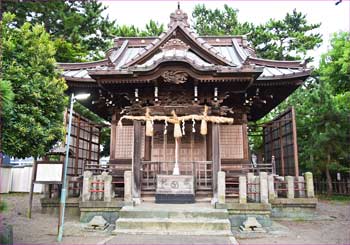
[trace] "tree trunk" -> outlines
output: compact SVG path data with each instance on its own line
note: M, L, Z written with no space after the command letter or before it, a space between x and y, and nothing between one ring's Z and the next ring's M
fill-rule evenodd
M327 156L326 172L327 184L328 186L327 191L327 195L330 196L333 194L332 178L330 174L329 167L330 162L331 158L329 152Z

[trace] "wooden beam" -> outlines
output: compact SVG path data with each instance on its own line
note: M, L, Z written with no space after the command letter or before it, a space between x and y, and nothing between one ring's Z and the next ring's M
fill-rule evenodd
M220 170L220 164L221 166L220 159L220 128L219 124L212 124L212 182L213 196L215 201L217 197L217 175Z
M292 122L293 138L294 162L295 172L295 176L299 176L299 170L298 153L297 134L296 123L295 114L295 110L293 106L292 108Z
M133 141L133 157L132 161L133 181L133 198L140 199L141 197L141 158L142 130L141 123L142 122L134 120L136 121L133 121L134 128Z

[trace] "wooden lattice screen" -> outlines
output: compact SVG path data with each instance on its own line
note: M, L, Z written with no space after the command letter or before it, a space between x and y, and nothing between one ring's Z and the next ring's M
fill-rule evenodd
M122 125L124 126L116 126L116 136L115 140L116 144L115 151L115 158L118 159L132 159L133 146L134 134L134 130L133 126L128 126ZM145 143L144 145L145 137L145 128L143 125L142 130L142 136L141 153L141 157L144 157L144 151Z
M70 149L73 151L74 155L69 158L68 169L67 174L71 176L76 176L81 175L86 167L87 165L91 169L97 169L99 166L100 144L100 140L101 130L102 126L96 124L74 112L73 115L71 133L70 145ZM68 125L68 118L69 112L67 112L65 117L66 119L66 125Z
M265 162L271 162L273 155L275 158L276 173L283 176L292 175L298 176L299 172L298 163L298 154L296 132L295 116L295 112L293 107L291 107L263 127L264 152Z
M244 158L243 149L243 130L242 125L220 125L220 155L221 159L242 159Z

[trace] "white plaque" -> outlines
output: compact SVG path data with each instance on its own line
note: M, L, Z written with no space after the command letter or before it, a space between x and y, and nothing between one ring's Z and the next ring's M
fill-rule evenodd
M159 194L194 194L194 180L193 176L189 175L157 175L157 186L156 193Z
M63 164L37 164L36 178L35 181L38 182L61 182L62 180L62 174Z

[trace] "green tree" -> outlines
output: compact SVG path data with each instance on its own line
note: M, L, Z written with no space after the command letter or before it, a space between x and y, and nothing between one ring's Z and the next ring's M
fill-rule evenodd
M113 39L116 33L115 21L109 20L108 16L104 18L103 13L106 9L101 3L95 0L63 1L56 0L39 3L28 1L21 2L6 0L3 3L3 11L13 13L17 16L12 20L12 24L18 27L29 21L33 25L38 24L42 24L51 36L57 50L55 57L58 62L73 62L98 59L102 57L104 51L111 47Z
M145 28L141 30L133 25L129 26L125 25L117 26L116 35L116 36L121 37L140 37L155 36L159 36L164 30L164 26L162 23L161 25L156 22L152 20L150 20L145 26Z
M19 28L12 25L15 16L9 13L5 13L1 24L2 28L3 62L3 79L10 82L14 93L13 106L10 112L6 115L2 134L3 150L6 154L22 158L30 156L38 157L42 155L50 149L52 145L58 141L63 139L64 132L63 123L63 112L67 102L64 93L66 86L64 80L60 76L55 66L56 62L54 58L55 52L55 47L44 27L40 25L32 25L29 23L25 23Z
M237 16L238 10L232 8L225 4L224 6L224 10L214 9L216 10L207 9L204 4L202 5L196 5L192 15L194 19L194 23L193 27L199 35L236 35L247 34L253 30L253 25L249 23L240 23Z
M341 93L345 92L350 91L350 32L343 32L334 34L334 35L331 41L331 48L323 57L320 64L320 74L322 80L332 81L331 85L335 93Z
M0 82L0 137L2 134L2 129L3 121L5 121L4 118L8 116L12 108L14 95L12 89L11 83L8 81L1 79ZM0 167L2 164L2 138L0 138Z
M312 58L307 56L307 51L311 50L320 46L322 39L320 33L312 33L322 24L308 24L306 17L302 12L298 12L294 9L292 13L287 13L283 20L277 20L271 19L265 24L260 25L256 27L251 36L252 43L256 50L258 56L269 59L286 60L293 60L304 59L308 61L312 61Z
M307 56L307 51L317 47L322 43L321 34L312 32L318 29L321 24L308 24L305 15L295 10L291 13L287 13L284 19L280 20L270 19L267 23L256 26L247 22L240 23L237 16L238 10L232 8L224 4L224 10L217 9L213 10L208 9L203 5L197 5L194 10L192 15L194 19L194 29L201 35L242 35L246 34L251 42L256 51L258 57L281 60L307 59L308 62L312 59Z

